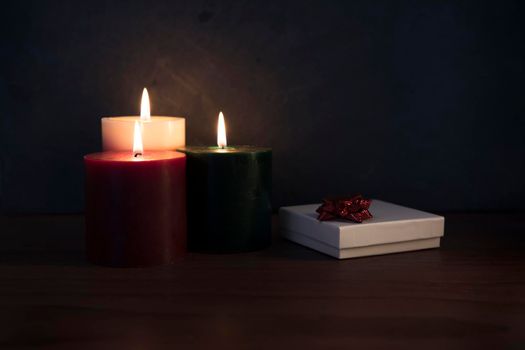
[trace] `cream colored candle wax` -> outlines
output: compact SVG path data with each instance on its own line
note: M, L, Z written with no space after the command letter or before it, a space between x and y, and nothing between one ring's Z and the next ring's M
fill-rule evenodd
M147 90L144 88L141 105L141 116L135 116L105 117L101 119L103 151L120 151L129 150L133 143L133 139L135 122L139 121L141 126L144 149L151 150L174 150L185 145L185 119L181 117L161 116L151 116L149 98Z

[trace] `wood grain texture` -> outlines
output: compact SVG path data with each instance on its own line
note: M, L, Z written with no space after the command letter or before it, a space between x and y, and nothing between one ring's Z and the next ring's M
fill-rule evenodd
M525 216L521 214L446 214L446 235L441 249L339 261L282 239L275 233L273 247L260 252L229 255L192 254L184 261L169 267L150 269L116 269L91 266L84 261L83 220L81 216L41 216L0 218L0 349L144 349L217 348L240 349L296 348L343 349L353 348L494 349L525 349L525 267L524 246Z

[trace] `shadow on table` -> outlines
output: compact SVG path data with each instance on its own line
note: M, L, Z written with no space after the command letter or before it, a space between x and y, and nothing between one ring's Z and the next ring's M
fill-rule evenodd
M287 240L283 238L274 236L272 246L265 250L260 253L260 256L265 257L279 258L289 260L321 261L325 261L332 260L336 261L338 260L321 253L293 242Z
M282 237L279 232L279 224L278 215L273 215L272 220L272 245L267 249L261 252L260 256L264 257L264 256L281 259L290 260L319 261L338 260L324 254L290 241Z
M68 252L59 251L55 252L51 251L27 251L21 252L9 251L11 252L0 251L0 266L11 266L38 265L45 266L43 265L52 266L88 266L90 265L86 260L84 251L75 252L67 251Z

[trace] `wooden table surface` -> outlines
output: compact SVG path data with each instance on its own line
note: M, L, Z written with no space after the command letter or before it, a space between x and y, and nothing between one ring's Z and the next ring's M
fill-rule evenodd
M525 349L525 214L451 214L446 216L446 234L440 249L339 261L282 239L276 234L271 248L260 252L230 255L190 254L186 260L169 267L150 269L117 269L92 266L84 261L82 216L21 216L0 218L0 349L229 349L315 348L322 349L402 348L435 349Z

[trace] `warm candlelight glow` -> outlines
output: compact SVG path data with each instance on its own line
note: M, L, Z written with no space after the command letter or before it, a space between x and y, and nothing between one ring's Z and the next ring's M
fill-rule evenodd
M148 92L146 88L144 88L143 91L141 103L141 112L140 116L141 120L145 121L149 121L151 118L150 108L150 104Z
M141 127L138 121L135 121L134 130L134 132L133 153L134 157L138 157L142 156L143 152L143 145L142 138Z
M226 133L224 117L222 111L219 113L218 124L217 143L218 147L223 148L225 148L227 145Z

